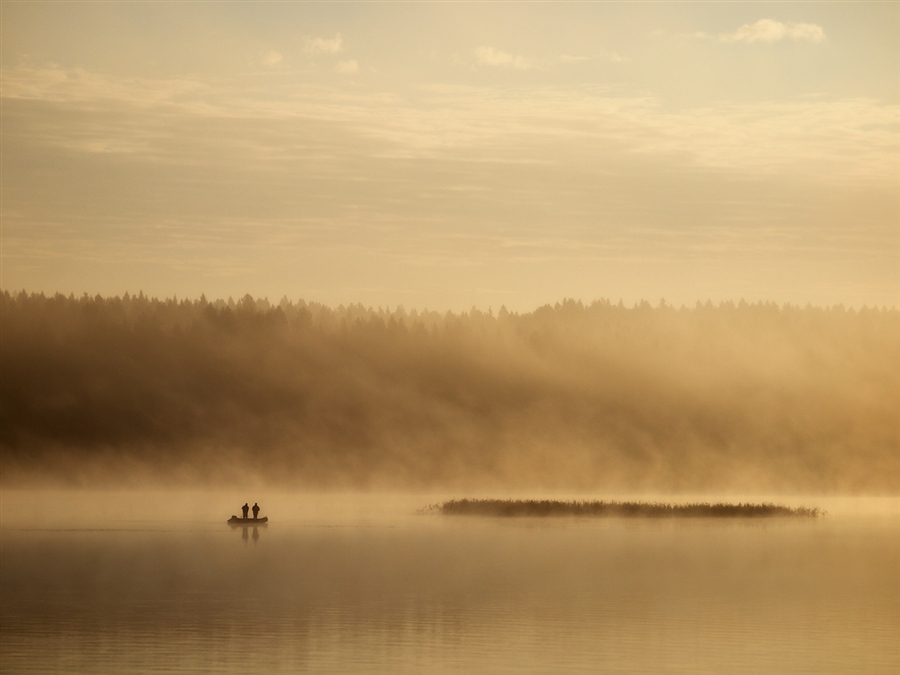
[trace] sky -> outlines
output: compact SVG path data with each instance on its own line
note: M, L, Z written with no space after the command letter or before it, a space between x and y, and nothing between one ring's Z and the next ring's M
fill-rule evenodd
M900 2L653 3L579 2L252 2L4 2L0 6L0 286L11 291L224 298L244 296L456 311L475 307L527 311L565 298L692 305L707 300L853 306L900 304Z

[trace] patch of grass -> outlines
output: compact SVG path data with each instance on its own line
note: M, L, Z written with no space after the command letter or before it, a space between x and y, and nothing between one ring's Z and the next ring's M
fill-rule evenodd
M644 502L532 500L465 499L455 499L438 504L429 505L423 512L445 515L469 515L507 517L585 516L606 517L647 517L651 518L676 517L753 518L764 517L817 517L824 514L820 509L802 506L791 507L769 503L694 503L676 504Z

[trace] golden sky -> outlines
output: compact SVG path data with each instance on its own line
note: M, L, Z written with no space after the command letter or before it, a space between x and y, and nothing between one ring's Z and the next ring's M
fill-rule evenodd
M708 299L856 305L900 303L900 3L538 3L420 2L398 3L50 3L2 1L2 205L2 288L9 290L192 297L260 296L436 309L499 308L525 310L564 298L687 303Z

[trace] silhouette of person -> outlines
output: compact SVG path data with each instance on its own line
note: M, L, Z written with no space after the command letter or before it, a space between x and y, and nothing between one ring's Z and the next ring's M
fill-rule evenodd
M254 503L254 505L252 508L253 514L253 518L254 520L258 519L258 515L260 508L257 503Z
M246 502L242 507L243 520L248 518L249 505Z

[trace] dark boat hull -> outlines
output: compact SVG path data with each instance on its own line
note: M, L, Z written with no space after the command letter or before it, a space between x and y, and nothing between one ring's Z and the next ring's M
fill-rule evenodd
M267 524L268 521L268 517L262 517L257 519L251 518L240 518L236 516L232 516L227 522L228 524L236 526L246 526Z

